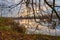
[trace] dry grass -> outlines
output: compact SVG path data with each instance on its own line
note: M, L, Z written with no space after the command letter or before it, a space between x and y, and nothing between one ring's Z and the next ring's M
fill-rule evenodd
M4 18L0 18L0 40L60 40L60 36L52 36L48 35L36 34L38 35L34 34L29 34L31 35L25 34L25 31L26 29L22 27L22 28L18 26L18 24L14 22L12 21L14 20ZM12 26L13 27L10 26L11 24ZM8 25L7 26L7 24L8 24ZM22 26L22 25L21 24L21 26Z

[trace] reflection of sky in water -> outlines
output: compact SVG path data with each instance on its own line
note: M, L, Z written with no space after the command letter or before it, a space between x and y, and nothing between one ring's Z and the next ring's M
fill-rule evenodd
M56 11L60 11L60 7L55 7Z
M57 28L56 29L60 30L60 25L59 25L55 27Z

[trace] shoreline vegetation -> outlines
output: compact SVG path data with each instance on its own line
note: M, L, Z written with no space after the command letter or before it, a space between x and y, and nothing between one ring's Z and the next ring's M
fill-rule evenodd
M54 36L48 35L36 34L25 34L26 28L25 29L24 25L19 26L19 23L13 22L15 21L11 18L6 18L0 17L0 40L60 40L60 36ZM22 26L22 27L21 28L21 26Z

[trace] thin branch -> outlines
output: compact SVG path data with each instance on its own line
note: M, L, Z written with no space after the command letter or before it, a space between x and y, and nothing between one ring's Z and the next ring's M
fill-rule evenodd
M59 20L60 20L60 17L56 11L47 1L48 0L44 0L47 5L54 11Z

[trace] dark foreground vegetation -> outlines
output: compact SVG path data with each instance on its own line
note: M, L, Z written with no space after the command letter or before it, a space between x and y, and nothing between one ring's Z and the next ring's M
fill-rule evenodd
M1 18L0 16L0 40L60 40L60 37L58 36L53 36L47 35L37 34L39 35L33 34L29 34L31 35L25 34L26 28L25 29L23 25L19 26L19 23L14 22L13 19L9 18Z

